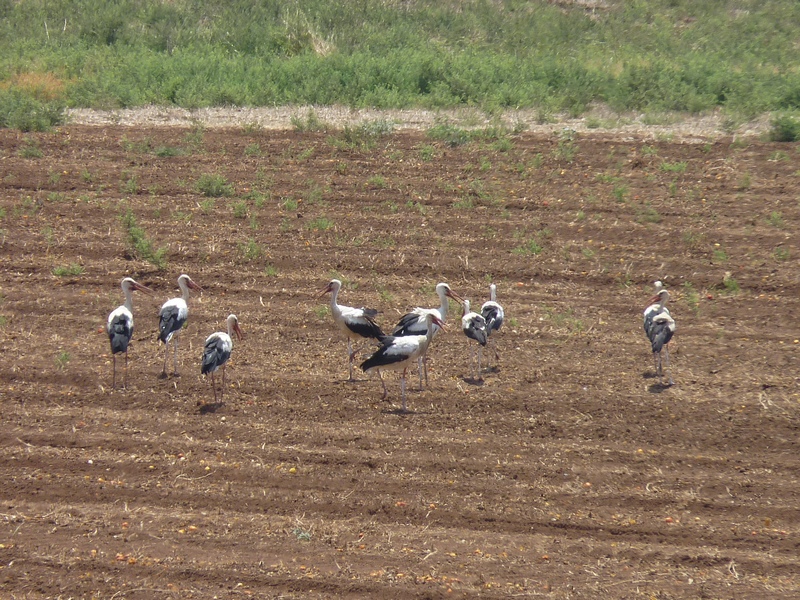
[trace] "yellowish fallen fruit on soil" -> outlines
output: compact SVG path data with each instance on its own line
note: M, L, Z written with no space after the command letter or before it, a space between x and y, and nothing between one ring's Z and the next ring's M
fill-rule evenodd
M295 474L297 471L297 470L294 466L287 471L291 474Z

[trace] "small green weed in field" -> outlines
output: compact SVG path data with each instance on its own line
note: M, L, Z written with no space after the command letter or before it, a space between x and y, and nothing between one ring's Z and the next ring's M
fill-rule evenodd
M772 121L769 137L772 141L783 142L795 142L800 140L800 119L788 114L777 115Z
M629 189L627 185L615 185L612 192L617 201L624 204L629 193Z
M290 118L290 122L296 131L305 132L323 132L328 130L328 126L320 120L317 114L313 109L309 109L305 117L305 118L294 115Z
M725 262L728 260L728 256L725 250L717 244L715 244L715 248L712 254L713 260L716 262Z
M163 247L155 250L153 243L147 236L144 230L138 225L135 216L129 208L120 218L122 223L125 228L132 252L135 257L148 262L160 269L164 269L167 263L166 256L167 249Z
M724 289L727 293L732 295L738 293L740 290L740 285L730 272L726 272L723 278L723 283Z
M184 150L178 147L161 145L157 147L152 151L154 155L160 158L167 158L179 156L184 154L186 152Z
M195 185L198 192L207 197L227 197L232 196L234 192L233 187L224 176L217 174L202 174Z
M441 141L452 147L460 146L471 142L471 135L467 130L457 127L446 121L438 121L426 131L426 135L431 139Z
M57 266L53 268L52 272L54 276L61 277L72 277L82 275L84 272L84 267L81 265L76 263L72 263L66 266Z
M781 212L776 211L772 211L767 219L770 225L777 228L783 228L785 224L783 217Z
M248 215L248 204L244 201L238 201L233 206L233 214L235 218L240 219L245 219Z
M264 272L265 276L270 277L277 277L278 275L278 268L270 264L267 264L264 269Z
M686 300L687 304L692 311L695 315L699 312L700 300L700 294L696 291L691 282L684 282L684 293Z
M777 246L774 251L774 257L776 261L781 262L788 260L790 257L790 250L787 248L781 246Z
M122 193L130 195L135 195L139 193L141 189L138 179L137 175L133 174L128 177L120 186Z
M333 221L326 217L319 217L307 223L307 229L314 231L325 231L332 228L334 225Z
M543 249L542 245L534 238L529 238L519 245L512 249L512 253L520 255L529 256L537 255L541 253Z
M243 257L248 261L256 260L261 257L263 253L261 246L251 237L246 243L239 243L239 249Z
M299 201L297 199L289 197L289 198L282 199L280 205L284 211L293 212L297 210L299 205Z
M788 154L785 151L779 150L771 153L768 158L768 161L773 162L779 162L788 161L790 158Z
M44 155L42 151L34 140L26 139L25 143L17 152L17 156L24 158L42 158Z
M61 350L56 356L55 361L56 367L60 370L65 370L69 363L71 359L69 352Z
M688 165L687 161L682 161L671 163L666 161L661 163L660 168L662 171L666 172L681 173L685 172Z
M382 189L386 187L386 182L385 178L381 175L372 175L367 180L367 184L373 187L377 188Z
M257 157L262 155L262 151L260 145L257 143L251 143L245 147L244 154L247 156L253 156Z

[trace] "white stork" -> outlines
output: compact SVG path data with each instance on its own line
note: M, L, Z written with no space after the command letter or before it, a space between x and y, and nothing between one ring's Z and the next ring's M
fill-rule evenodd
M484 303L481 308L481 314L486 321L487 338L492 340L492 346L495 356L496 361L499 361L499 354L497 348L496 339L492 338L492 333L500 330L504 321L504 309L496 300L496 286L493 282L490 286L490 300Z
M319 297L331 292L331 312L334 320L339 329L346 335L348 347L349 365L349 380L353 382L353 361L359 349L353 350L352 341L362 341L366 339L379 339L385 335L375 321L378 311L370 308L355 308L337 304L338 293L342 284L340 280L334 279L320 292Z
M434 327L444 328L444 322L431 312L427 312L423 317L426 327L425 335L385 336L380 339L381 348L359 366L367 373L377 369L384 391L383 398L388 399L388 390L381 374L382 370L402 370L401 381L402 413L407 412L405 383L408 366L416 360L425 356L434 333Z
M649 336L649 330L653 317L659 312L664 312L668 315L670 315L669 309L664 305L661 304L659 295L663 288L663 284L660 280L654 281L655 295L651 301L651 303L645 310L643 314L644 320L644 327L645 333Z
M426 315L429 313L445 324L449 307L449 298L456 300L459 304L463 304L462 298L452 290L448 284L441 282L436 285L436 292L440 299L440 308L426 309L418 307L402 316L392 333L393 336L425 335L427 328ZM428 386L428 377L427 364L421 354L419 361L420 391L422 387L422 379L424 370L425 385ZM433 334L435 335L439 328L434 320Z
M656 373L659 378L659 383L663 385L663 370L661 353L662 349L665 354L665 359L668 377L668 385L673 385L669 363L668 344L676 329L676 324L666 306L670 294L666 289L658 288L658 293L651 298L651 304L644 312L644 329L651 343Z
M231 355L233 344L232 337L235 333L239 341L243 340L243 333L240 329L236 315L232 314L227 317L227 332L214 332L206 338L202 358L201 375L211 374L211 382L214 393L214 401L217 402L217 394L214 373L222 367L222 382L219 396L220 402L224 394L226 364Z
M485 318L481 315L471 310L469 300L465 299L462 320L461 319L462 330L468 339L475 340L479 345L477 351L477 376L474 367L474 348L472 344L469 344L470 350L470 365L473 369L473 379L480 381L482 380L481 367L482 347L486 345L488 337L487 323Z
M110 341L113 364L112 389L116 387L116 354L125 352L125 370L123 387L127 388L128 347L133 335L134 325L132 310L132 290L141 291L152 294L152 290L140 284L128 276L121 280L121 287L125 297L125 302L114 310L108 315L106 330Z
M163 304L159 312L159 340L165 344L165 357L163 370L161 375L162 379L167 377L167 366L169 342L173 340L174 350L174 375L178 376L177 356L178 344L178 336L188 317L188 307L189 289L203 292L202 288L192 281L188 275L183 274L176 280L183 296L169 300Z

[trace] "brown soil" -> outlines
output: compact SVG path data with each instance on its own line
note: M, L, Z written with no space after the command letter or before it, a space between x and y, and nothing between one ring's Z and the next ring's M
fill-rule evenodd
M349 147L340 134L246 127L206 129L71 125L43 135L0 130L0 400L3 409L0 436L0 588L6 598L643 598L796 598L800 593L800 472L798 356L800 178L797 146L723 137L677 141L668 136L581 132L571 141L562 134L534 132L451 147L410 129L381 139L371 148ZM508 319L497 340L501 359L480 384L469 378L468 344L453 313L430 350L431 388L419 393L416 373L409 376L409 414L399 414L399 377L387 374L391 402L383 402L376 377L348 383L345 345L318 293L333 275L344 280L340 303L378 307L386 330L411 306L435 306L434 284L444 280L479 307L494 280ZM128 274L154 290L154 295L135 294L136 333L131 351L128 390L113 390L105 316L123 300L118 282ZM640 318L657 278L666 282L679 331L670 345L674 387L658 386ZM181 378L159 379L164 351L156 339L157 312L184 271L205 289L193 295L179 353ZM203 341L234 311L248 337L234 348L223 404L213 406L210 384L198 374ZM133 253L119 217L129 208L154 247L167 247L168 266L161 271ZM222 174L235 189L235 197L210 199L197 192L203 174Z

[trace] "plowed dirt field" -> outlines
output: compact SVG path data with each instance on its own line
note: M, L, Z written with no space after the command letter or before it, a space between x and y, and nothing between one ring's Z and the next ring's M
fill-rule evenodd
M330 131L69 125L41 135L0 130L0 590L3 598L509 598L754 599L800 597L800 439L798 225L800 221L800 176L797 145L721 137L688 140L597 132L492 136L449 143L414 130L373 137L358 128ZM408 413L401 415L399 376L387 373L388 402L375 375L349 383L346 344L320 291L335 276L343 281L340 304L379 308L378 321L388 332L407 309L439 305L433 287L442 280L479 308L494 281L507 319L496 340L500 360L475 381L456 303L429 351L430 386L420 392L416 371L409 373ZM127 389L112 389L112 358L104 328L107 314L123 301L119 280L130 275L156 293L134 293L135 332L129 359ZM659 386L641 320L657 278L665 282L678 329L669 347L674 386ZM187 272L204 290L189 297L189 318L178 349L180 376L160 379L165 347L156 339L159 306L177 293L176 278ZM234 347L222 403L214 403L210 383L199 374L203 342L233 311L247 336ZM162 269L147 260L147 245L165 253Z

